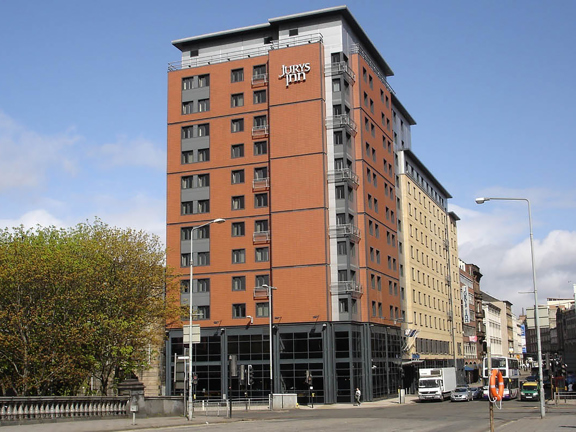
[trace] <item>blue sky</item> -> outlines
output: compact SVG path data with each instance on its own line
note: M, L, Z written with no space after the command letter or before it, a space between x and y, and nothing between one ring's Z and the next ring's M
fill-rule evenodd
M478 207L475 196L527 197L532 203L539 297L572 297L572 284L576 282L576 197L574 129L576 90L575 79L576 1L364 1L358 0L345 3L396 74L388 80L418 124L412 128L414 151L453 196L449 207L461 217L459 228L460 258L478 265L483 273L482 288L496 297L513 301L516 314L533 303L533 296L518 293L532 288L528 235L528 219L525 203L490 202ZM340 2L295 0L287 2L101 1L32 1L0 1L2 67L0 71L0 226L46 224L69 226L97 216L110 224L144 229L164 237L166 106L167 63L179 59L179 51L171 45L171 40L267 22L269 18L345 4Z

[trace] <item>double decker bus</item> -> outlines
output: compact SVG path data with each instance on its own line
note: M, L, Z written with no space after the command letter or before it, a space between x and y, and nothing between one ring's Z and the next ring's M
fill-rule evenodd
M504 379L504 394L503 399L509 400L518 398L519 392L519 379L520 375L519 362L517 359L505 357L491 357L491 369L499 369ZM483 359L482 375L484 386L484 391L483 395L484 399L488 399L488 392L489 380L491 372L487 367L487 358Z

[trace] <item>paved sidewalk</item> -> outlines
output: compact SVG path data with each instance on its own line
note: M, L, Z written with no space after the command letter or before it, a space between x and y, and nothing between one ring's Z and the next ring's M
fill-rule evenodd
M207 417L200 412L195 412L195 417L190 423L185 417L165 417L137 418L134 426L131 418L116 418L96 420L61 421L53 423L47 423L0 426L0 432L101 432L134 431L145 429L165 428L192 425L199 425L221 423L227 423L250 420L262 420L285 419L289 416L290 410L278 411L233 411L232 418L220 417ZM557 406L552 403L548 403L547 414L543 420L535 413L531 413L522 419L509 421L498 425L497 432L534 432L565 431L569 429L576 429L576 404L561 404ZM360 409L380 407L392 409L400 406L398 398L369 402L365 402L358 406L351 404L313 405L315 407L301 405L298 410ZM406 404L411 404L417 402L417 395L406 395Z

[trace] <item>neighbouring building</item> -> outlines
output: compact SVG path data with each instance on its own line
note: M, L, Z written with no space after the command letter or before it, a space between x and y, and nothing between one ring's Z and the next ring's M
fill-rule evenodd
M410 150L410 125L416 124L387 82L393 71L346 7L333 8L271 19L264 24L176 40L172 44L181 51L181 60L170 64L168 76L167 261L179 277L181 290L167 293L187 308L192 297L194 323L200 325L200 343L193 344L192 359L197 399L252 396L263 397L273 393L297 393L303 402L312 388L319 403L352 402L355 387L361 387L364 400L394 396L402 385L402 360L406 353L422 353L433 365L447 365L452 358L463 356L460 317L460 288L458 278L456 215L447 211L448 194ZM177 395L185 392L183 358L188 354L182 331L189 323L186 313L181 322L169 327L166 348L166 394ZM408 218L411 204L414 222L399 220L399 204ZM222 224L209 224L220 217L227 221ZM409 259L413 247L420 255Z

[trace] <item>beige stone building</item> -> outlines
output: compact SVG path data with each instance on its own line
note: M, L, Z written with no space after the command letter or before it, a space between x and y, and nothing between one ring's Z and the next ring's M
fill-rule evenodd
M452 197L408 147L397 151L397 163L398 205L401 219L399 235L402 246L400 258L401 262L401 286L404 291L402 307L403 326L407 341L403 357L405 366L413 366L413 374L419 367L442 367L453 366L456 359L458 368L462 370L463 350L461 299L459 278L457 228L456 223L459 219L457 215L448 211L447 200ZM405 371L409 376L410 370L405 367Z

